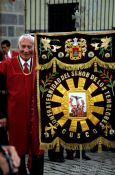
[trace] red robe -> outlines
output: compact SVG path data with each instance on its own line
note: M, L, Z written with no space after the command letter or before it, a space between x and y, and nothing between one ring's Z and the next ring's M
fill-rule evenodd
M2 59L1 60L11 59L12 58L18 56L18 52L13 50L11 52L11 58L7 56L6 58L3 54L2 52Z
M6 83L8 94L8 122L8 124L9 144L15 146L19 154L19 155L23 155L27 153L31 149L32 153L36 155L40 154L43 152L39 150L38 127L38 117L37 112L33 113L33 109L37 107L35 106L31 107L32 105L32 98L34 90L35 67L32 60L31 72L28 75L24 74L22 68L18 59L18 57L14 57L16 58L9 59L4 61L5 62L0 63L0 72L1 72L6 75ZM36 105L35 102L34 105Z

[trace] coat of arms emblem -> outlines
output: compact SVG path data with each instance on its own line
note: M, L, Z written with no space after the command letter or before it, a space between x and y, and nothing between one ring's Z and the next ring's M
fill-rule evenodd
M81 54L82 50L81 47L79 45L77 40L79 39L75 38L74 39L73 45L70 49L70 59L73 60L77 60L81 59L81 58L82 52Z

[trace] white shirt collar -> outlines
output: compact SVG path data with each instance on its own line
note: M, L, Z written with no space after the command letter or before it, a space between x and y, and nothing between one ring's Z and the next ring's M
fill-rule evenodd
M22 67L23 66L25 62L21 57L19 57ZM27 61L26 62L27 62L29 67L30 67L31 63L31 58Z
M11 57L11 51L9 50L7 54L10 59Z

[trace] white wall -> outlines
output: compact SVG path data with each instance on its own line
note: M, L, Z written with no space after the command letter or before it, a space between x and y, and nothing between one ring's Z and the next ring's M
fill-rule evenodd
M115 26L115 0L32 0L30 1L26 0L27 3L25 8L26 10L26 31L37 31L48 31L48 4L74 3L79 2L79 7L81 19L80 26L80 30L84 31L91 30L95 31L96 30L111 30L113 26L114 28Z

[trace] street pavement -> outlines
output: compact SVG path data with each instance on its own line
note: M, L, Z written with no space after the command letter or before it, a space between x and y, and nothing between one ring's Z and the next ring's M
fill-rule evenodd
M60 163L59 162L55 162L49 161L47 151L45 152L44 165L44 175L115 175L115 152L107 151L103 151L102 153L94 152L87 152L87 155L92 159L90 160L85 160L76 158L73 160L67 160L65 154L65 161Z

